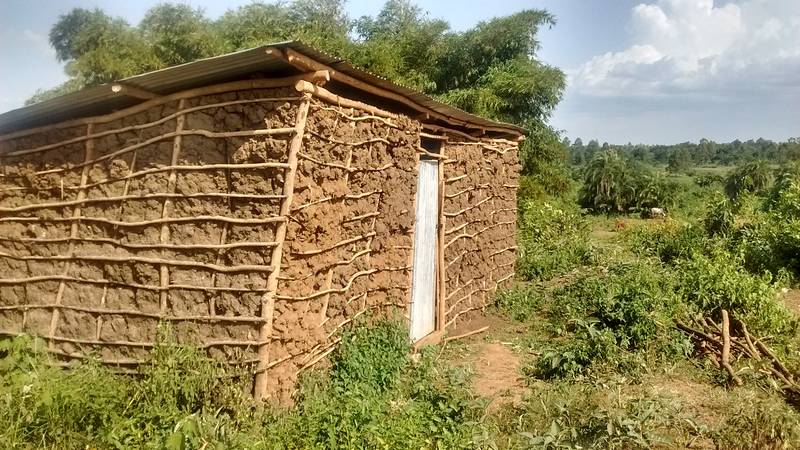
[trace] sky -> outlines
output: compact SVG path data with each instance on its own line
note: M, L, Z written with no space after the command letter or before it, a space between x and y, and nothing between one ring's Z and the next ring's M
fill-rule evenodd
M614 143L670 144L707 138L722 142L762 137L779 141L800 136L800 0L415 0L433 17L446 19L454 30L465 30L484 20L530 8L545 8L556 16L557 25L540 31L540 59L565 71L568 82L564 97L551 118L551 124L569 138ZM119 1L115 0L0 0L0 112L18 108L39 88L49 88L66 80L62 65L58 63L46 36L59 16L75 7L100 8L135 25L158 0ZM192 0L183 2L205 9L207 15L214 18L251 0ZM381 9L382 1L349 0L347 6L350 17L375 14Z

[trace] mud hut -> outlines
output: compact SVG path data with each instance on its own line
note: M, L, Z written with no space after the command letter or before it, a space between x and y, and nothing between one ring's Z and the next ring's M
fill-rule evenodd
M178 342L196 344L218 358L253 369L256 396L288 399L298 374L324 359L338 343L338 330L364 313L400 310L408 319L410 336L420 342L436 340L474 310L479 310L514 273L516 188L519 169L517 150L522 128L477 117L361 70L298 42L284 42L173 67L94 87L0 115L0 335L37 334L64 365L91 357L133 372L153 348L159 323L168 321Z

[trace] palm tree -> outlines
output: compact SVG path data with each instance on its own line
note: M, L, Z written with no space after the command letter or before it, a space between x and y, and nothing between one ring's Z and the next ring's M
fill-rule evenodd
M626 163L616 151L608 150L596 154L585 168L584 177L584 183L581 189L579 201L582 207L597 211L610 212L621 212L625 210L633 193L629 171Z

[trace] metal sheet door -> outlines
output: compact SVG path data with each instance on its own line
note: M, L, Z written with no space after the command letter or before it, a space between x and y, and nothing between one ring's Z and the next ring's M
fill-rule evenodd
M438 210L438 161L432 160L420 160L419 165L419 174L416 198L416 215L414 231L413 258L412 298L411 309L411 325L410 336L413 341L417 341L434 331L435 327L436 295L436 270Z

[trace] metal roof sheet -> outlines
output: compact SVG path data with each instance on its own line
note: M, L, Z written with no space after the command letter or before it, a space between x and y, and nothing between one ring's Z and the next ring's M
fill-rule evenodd
M59 122L71 119L103 114L136 104L142 101L111 91L111 85L119 83L163 95L197 87L233 80L255 73L277 76L297 73L297 69L280 58L266 53L269 47L290 48L333 69L365 82L401 95L426 108L459 121L482 127L498 127L516 135L525 133L524 129L515 125L491 121L445 104L426 95L356 67L345 61L322 52L298 41L287 41L195 61L130 77L111 83L95 86L0 114L0 134Z

